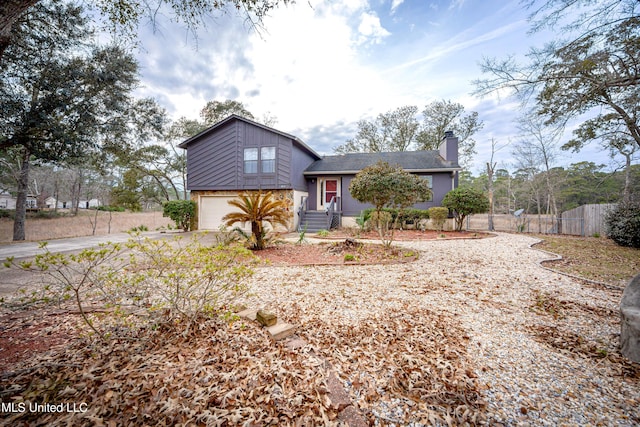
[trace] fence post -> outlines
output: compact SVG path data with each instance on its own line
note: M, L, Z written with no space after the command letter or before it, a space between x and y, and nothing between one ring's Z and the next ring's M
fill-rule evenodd
M580 217L581 232L581 236L584 237L585 235L584 218L583 216L581 219Z

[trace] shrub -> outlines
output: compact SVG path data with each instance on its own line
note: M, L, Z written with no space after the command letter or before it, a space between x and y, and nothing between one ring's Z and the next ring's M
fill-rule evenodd
M489 210L489 201L487 196L483 193L472 188L457 188L447 193L442 202L443 206L454 211L454 216L456 224L456 231L461 231L464 223L464 219L469 215L486 212Z
M256 258L247 250L237 245L231 247L219 245L214 247L205 246L195 237L185 245L179 237L169 240L153 240L136 235L125 244L108 243L92 249L86 249L77 254L52 253L47 250L46 243L41 244L42 253L38 254L33 261L16 262L10 257L4 265L42 275L42 286L31 293L24 292L19 301L22 305L30 305L73 302L86 323L99 337L106 339L118 331L132 330L135 325L142 328L162 326L186 335L202 318L228 315L228 310L234 301L249 290L243 280L253 274L252 266L256 264ZM105 303L109 311L93 317L89 309L96 300ZM133 323L128 312L136 312L137 318Z
M428 210L416 209L403 209L383 208L381 211L391 215L391 224L400 224L412 221L413 223L417 223L422 219L429 219L429 215ZM364 220L365 224L370 221L372 212L375 212L375 208L368 208L361 212L361 218Z
M46 210L37 210L31 214L31 218L42 219L53 219L61 217L65 216L62 213L51 210L52 211Z
M415 209L411 208L412 209L406 209L398 211L396 214L398 221L402 224L410 223L417 224L423 219L429 219L430 217L428 210L419 209Z
M386 210L383 210L379 212L375 211L371 213L370 221L374 228L380 231L382 235L386 235L394 221L392 213L391 213Z
M437 231L442 231L446 220L448 218L448 214L449 210L444 207L433 207L428 209L429 215L431 219L433 224Z
M329 236L329 231L325 229L321 229L323 230L319 230L316 234L321 237L325 237Z
M177 200L173 201L164 202L163 209L163 217L168 217L176 223L176 226L186 232L191 229L191 222L195 216L196 202L189 200Z
M9 218L13 219L15 215L15 211L11 211L3 209L0 209L0 218Z
M237 208L238 211L226 214L222 219L226 226L231 226L238 222L243 223L250 223L252 236L251 248L257 250L265 249L267 245L264 223L268 223L273 227L280 225L288 228L291 216L290 207L290 201L286 199L277 199L272 192L262 193L262 190L257 192L249 192L241 194L238 199L230 200L228 204Z
M99 206L96 208L100 211L115 212L124 212L125 210L125 208L120 206Z
M399 166L392 166L385 162L380 161L374 165L369 166L359 171L349 185L349 191L354 199L363 203L370 203L375 207L376 212L381 213L383 208L405 209L421 201L429 200L432 195L431 191L428 187L427 181L404 170ZM387 235L389 227L378 227L378 233L385 246L389 247L393 240L393 230ZM384 223L379 213L378 225ZM390 221L395 223L395 218Z
M613 209L609 211L605 217L605 223L607 231L607 235L618 245L627 247L640 248L640 202L636 201L630 202L621 202Z
M355 260L355 256L352 254L345 254L344 257L344 261L346 262L350 262Z

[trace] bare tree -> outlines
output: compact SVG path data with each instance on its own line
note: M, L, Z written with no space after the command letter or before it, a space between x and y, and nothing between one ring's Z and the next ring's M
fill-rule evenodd
M514 152L520 167L533 173L532 180L538 180L542 177L545 201L541 201L541 193L537 192L538 215L542 214L542 205L545 205L546 213L551 215L555 224L558 217L558 212L556 198L556 187L551 170L555 164L559 149L558 145L564 128L545 125L542 118L532 113L521 118L518 123L518 127L521 133L521 139L516 143Z
M492 137L491 144L491 155L490 159L486 164L486 168L488 181L487 184L489 203L488 223L488 227L489 231L494 231L494 223L493 219L495 207L494 192L494 176L498 162L494 162L495 153L507 145L498 146L496 141Z

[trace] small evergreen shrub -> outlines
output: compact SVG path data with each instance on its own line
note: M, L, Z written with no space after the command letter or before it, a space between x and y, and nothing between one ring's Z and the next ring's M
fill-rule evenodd
M113 212L125 212L125 208L120 206L99 206L96 208L100 211Z
M389 230L394 220L392 213L387 211L383 210L380 212L372 212L370 217L370 221L371 221L375 229Z
M618 245L627 247L640 248L640 201L634 201L632 202L621 202L613 209L609 211L605 217L605 223L607 230L607 235Z
M449 210L444 207L433 207L428 209L429 217L431 218L433 225L437 231L442 231L447 218L448 218L448 214Z
M175 222L177 227L185 231L190 231L192 219L195 217L196 203L190 200L175 200L166 202L163 205L163 217L168 217Z
M397 224L400 226L404 223L412 223L416 224L423 219L429 219L429 215L428 210L418 209L409 209L401 210L389 208L383 208L382 212L388 213L391 217L390 224ZM370 221L372 213L376 212L374 208L369 208L362 211L361 216L357 219L357 223L361 217L365 224Z
M350 262L355 261L355 256L351 254L345 254L344 257L344 261L346 262Z

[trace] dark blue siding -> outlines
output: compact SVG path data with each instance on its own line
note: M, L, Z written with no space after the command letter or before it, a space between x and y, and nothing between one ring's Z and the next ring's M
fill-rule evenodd
M301 191L309 192L309 196L311 196L311 184L308 185L308 180L305 179L303 173L307 167L313 163L316 159L310 154L294 145L291 154L291 166L290 170L291 172L290 181L293 185L293 189ZM315 188L314 193L315 195Z
M302 191L307 190L302 171L316 159L294 146L293 139L243 121L233 120L187 146L188 190L219 190L296 189ZM275 173L262 173L260 161L257 174L244 174L244 148L276 147L276 164Z

